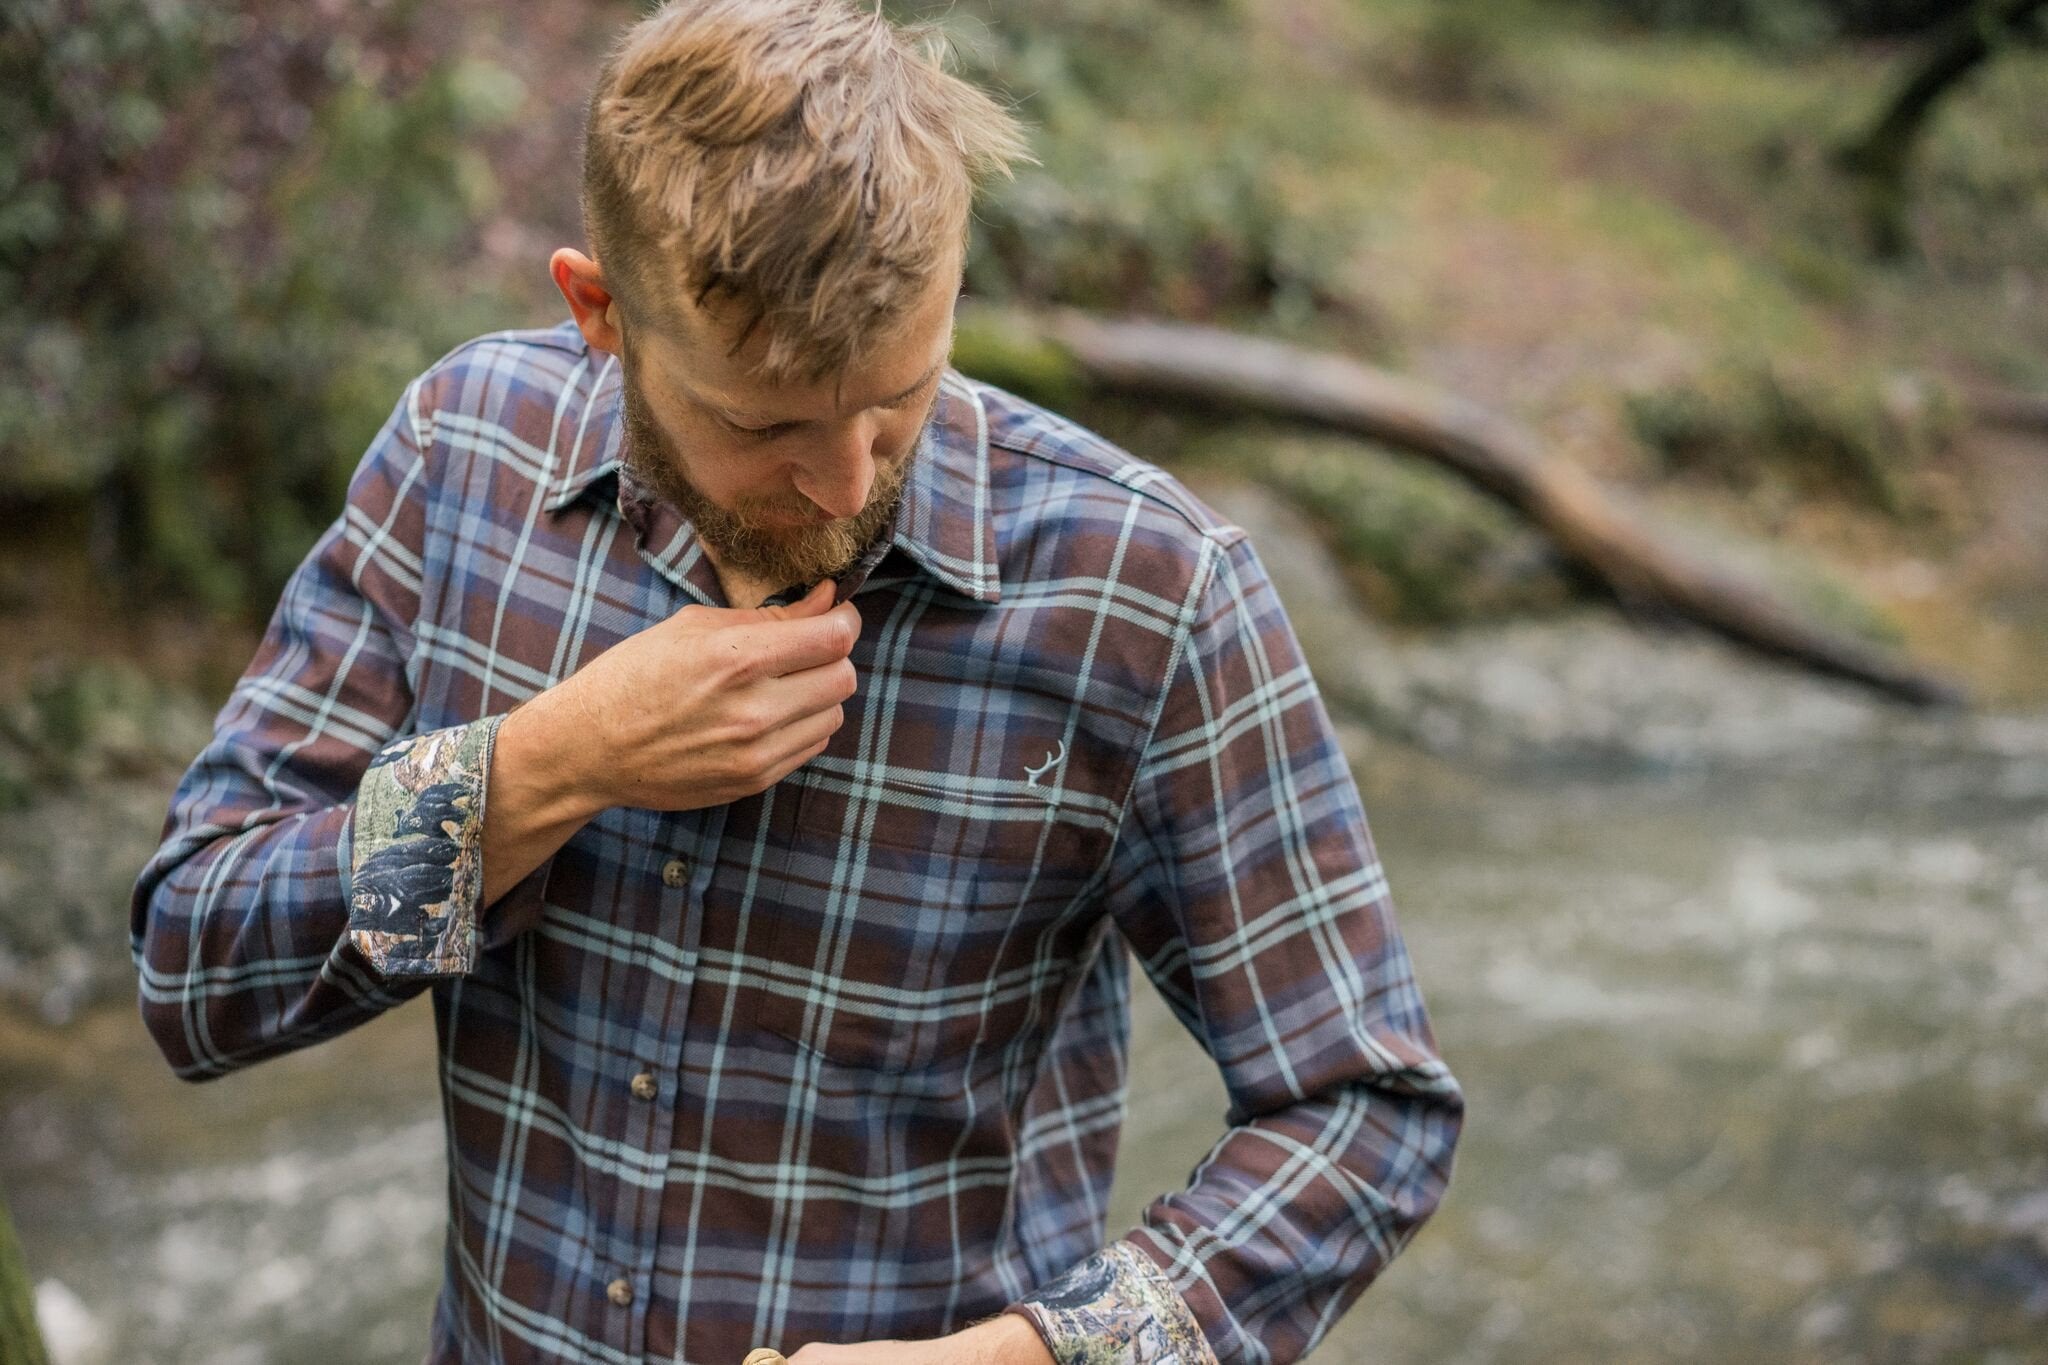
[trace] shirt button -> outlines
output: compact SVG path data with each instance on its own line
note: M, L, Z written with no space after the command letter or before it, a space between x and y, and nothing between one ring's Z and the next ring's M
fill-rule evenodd
M689 869L687 862L681 859L672 859L665 864L661 874L664 884L670 888L679 888L685 885L688 879Z
M632 1286L626 1278L621 1277L610 1282L606 1290L609 1301L616 1306L625 1307L631 1304L634 1296Z
M630 1083L631 1092L637 1098L643 1100L653 1100L659 1091L656 1079L651 1073L643 1072L632 1076Z

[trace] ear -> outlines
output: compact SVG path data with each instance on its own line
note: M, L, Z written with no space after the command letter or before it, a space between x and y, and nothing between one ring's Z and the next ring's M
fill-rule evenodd
M621 353L623 345L616 301L606 286L598 263L574 248L562 247L552 254L549 263L550 274L568 304L578 328L591 347L617 355Z

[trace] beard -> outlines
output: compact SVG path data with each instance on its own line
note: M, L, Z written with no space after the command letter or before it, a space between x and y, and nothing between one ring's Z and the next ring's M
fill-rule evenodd
M783 587L810 586L825 578L838 578L895 520L914 453L931 420L939 393L935 390L909 450L891 462L878 462L875 478L864 506L852 516L814 525L790 526L788 519L815 516L819 509L799 493L783 497L747 497L731 508L716 503L686 476L678 451L658 423L633 378L629 360L622 358L623 462L638 482L684 516L720 565L753 579Z

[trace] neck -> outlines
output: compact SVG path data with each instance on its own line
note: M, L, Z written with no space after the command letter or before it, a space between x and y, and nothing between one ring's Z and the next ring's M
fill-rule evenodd
M713 569L729 608L750 609L759 606L768 597L787 585L749 576L725 564L705 545L704 552Z

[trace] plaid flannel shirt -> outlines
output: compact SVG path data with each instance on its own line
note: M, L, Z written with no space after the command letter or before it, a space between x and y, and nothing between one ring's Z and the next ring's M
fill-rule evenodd
M1026 400L948 370L890 539L839 585L860 610L859 689L827 751L757 797L688 812L606 809L496 903L481 904L480 846L496 727L510 707L687 604L725 601L690 526L622 470L619 368L567 325L479 337L412 382L355 472L344 509L289 581L259 649L173 799L162 843L134 889L131 932L145 1021L179 1075L206 1078L343 1032L424 991L433 997L447 1128L450 1210L431 1360L736 1363L751 1346L940 1336L1004 1310L1028 1316L1061 1363L1290 1362L1309 1350L1435 1207L1463 1112L1424 1015L1356 789L1280 604L1245 538L1161 471ZM1121 1239L1106 1241L1106 1202L1125 1096L1127 945L1226 1080L1229 1124L1184 1189L1162 1196Z

